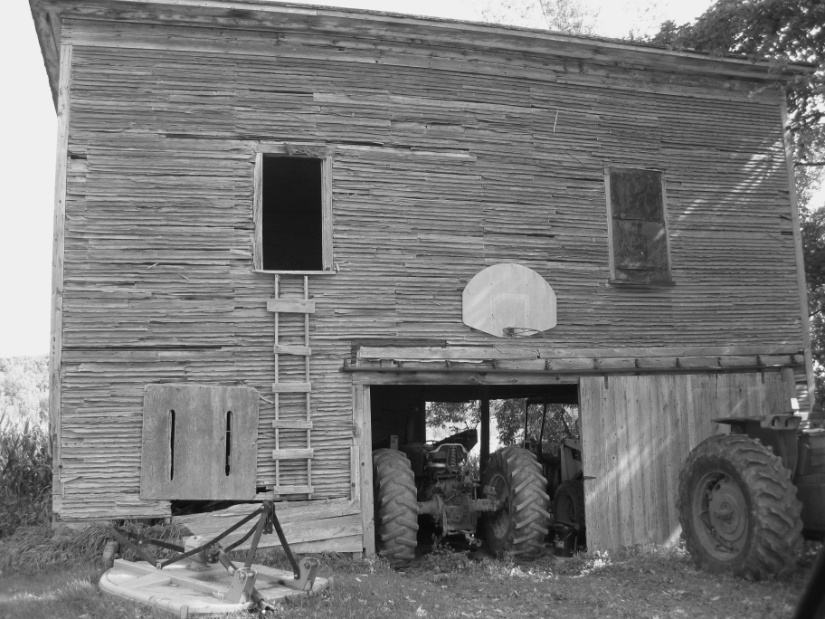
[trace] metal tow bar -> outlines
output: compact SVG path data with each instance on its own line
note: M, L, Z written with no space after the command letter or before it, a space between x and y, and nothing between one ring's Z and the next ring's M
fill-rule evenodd
M276 532L293 570L294 579L281 579L280 584L299 591L312 591L319 568L319 560L305 556L298 561L292 553L276 514L273 501L265 501L262 506L207 542L192 548L149 538L112 526L112 536L116 541L159 570L190 557L195 563L206 564L219 562L232 575L232 583L224 599L229 602L240 603L251 602L263 611L271 608L255 587L257 572L251 567L262 534ZM243 537L224 548L217 543L257 516L259 520ZM247 541L252 536L252 540L242 567L237 566L228 558L228 553ZM178 552L174 557L161 561L154 557L145 550L147 544Z

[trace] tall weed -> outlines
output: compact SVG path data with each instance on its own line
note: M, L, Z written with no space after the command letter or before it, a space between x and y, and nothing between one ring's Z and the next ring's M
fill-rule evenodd
M0 413L0 538L12 534L17 527L24 525L31 526L49 520L51 509L52 463L47 432L38 425L27 421L21 426L7 422L5 413Z
M33 526L20 526L13 535L0 539L0 572L33 573L55 567L73 565L99 564L106 543L113 539L110 523L94 523L75 531L64 526L53 529L49 522ZM175 524L161 524L151 525L138 521L117 522L123 530L142 535L147 538L181 544L183 536L191 534L184 526ZM148 546L150 554L161 559L170 557L174 552ZM131 561L140 560L129 548L121 548L121 557Z

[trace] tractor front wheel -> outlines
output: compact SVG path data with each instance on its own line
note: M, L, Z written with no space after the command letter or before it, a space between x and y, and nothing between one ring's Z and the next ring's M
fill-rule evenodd
M409 461L405 454L397 450L380 449L373 452L373 474L376 550L389 561L393 568L402 567L410 563L414 558L417 540L418 522L418 512L417 495L413 472Z
M573 525L579 535L585 531L585 521L584 486L583 479L574 479L562 483L556 492L554 500L554 512L556 521L568 525Z
M491 551L497 555L508 553L529 558L541 554L547 533L550 516L547 510L549 498L545 491L546 481L539 463L533 453L519 447L508 447L498 451L491 456L484 474L484 485L494 488L497 499L503 500L503 507L499 511L485 514L483 521L485 537Z
M698 567L713 572L729 571L746 578L757 579L784 574L794 566L801 544L801 504L797 499L789 470L783 466L782 461L758 441L741 434L712 436L697 446L690 454L679 478L678 507L683 539Z

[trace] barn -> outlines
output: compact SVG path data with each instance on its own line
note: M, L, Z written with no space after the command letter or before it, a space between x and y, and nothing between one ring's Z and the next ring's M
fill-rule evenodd
M51 407L55 519L69 524L109 519L170 518L181 503L202 507L178 519L199 532L218 530L263 500L275 500L288 537L299 551L375 553L372 454L375 445L424 439L423 409L431 401L533 398L579 405L581 423L588 543L592 550L676 540L680 531L675 509L677 474L691 447L718 430L714 417L784 411L795 394L805 407L813 383L799 226L784 108L784 84L807 70L542 31L255 0L30 0L59 121L52 294ZM489 452L489 424L481 423L482 462Z

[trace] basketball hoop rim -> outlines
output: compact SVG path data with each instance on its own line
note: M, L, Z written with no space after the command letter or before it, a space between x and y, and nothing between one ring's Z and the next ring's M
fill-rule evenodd
M541 331L533 328L525 327L503 327L502 332L509 337L516 338L523 338L532 336L542 332Z

